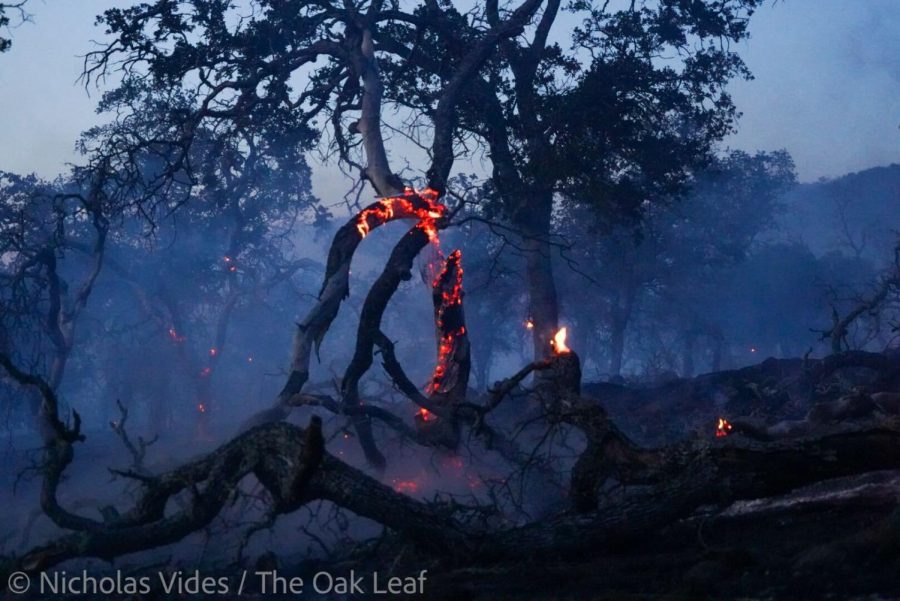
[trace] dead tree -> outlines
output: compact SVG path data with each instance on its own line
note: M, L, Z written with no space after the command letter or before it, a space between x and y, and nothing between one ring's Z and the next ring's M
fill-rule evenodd
M877 315L892 296L900 293L900 242L894 249L894 263L886 272L882 274L874 290L871 295L859 299L855 307L842 317L838 313L836 308L832 308L832 327L826 330L821 331L821 340L830 340L831 352L836 355L849 348L847 339L851 328L861 317Z
M34 319L47 345L36 344L40 352L46 349L48 357L47 384L57 390L63 379L76 342L77 325L86 308L104 263L109 225L108 207L111 175L108 164L101 161L94 166L74 169L72 180L61 188L38 185L34 182L19 189L13 187L8 196L9 211L16 216L3 233L0 250L10 257L9 272L3 274L4 295L0 302L0 317L12 324L21 323L23 319ZM78 282L66 281L59 262L65 249L65 240L81 223L89 224L87 232L90 242L85 243L85 255L90 263L85 274ZM38 416L40 399L33 396L32 415ZM0 342L10 352L15 344L12 340ZM30 211L15 211L16 204L29 207ZM43 315L30 315L42 309Z

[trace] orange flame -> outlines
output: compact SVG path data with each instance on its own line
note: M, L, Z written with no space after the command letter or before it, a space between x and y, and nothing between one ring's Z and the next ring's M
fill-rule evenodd
M554 336L551 344L556 354L563 354L571 352L571 349L566 345L567 331L567 327L561 327Z
M715 436L719 438L727 436L732 431L733 427L725 418L719 417Z
M525 321L524 327L528 330L533 330L535 326L534 321L530 318Z

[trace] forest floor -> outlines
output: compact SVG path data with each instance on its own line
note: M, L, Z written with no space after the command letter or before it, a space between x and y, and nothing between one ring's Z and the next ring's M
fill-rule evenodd
M211 532L197 533L170 550L162 549L121 558L112 564L91 560L86 563L97 576L122 568L133 575L176 565L238 580L241 570L278 570L281 576L311 578L316 572L377 574L382 578L429 572L424 592L410 597L445 600L474 599L900 599L900 471L885 470L823 480L779 496L700 506L683 518L617 546L608 545L570 555L543 555L513 562L480 563L421 552L397 535L370 530L368 544L347 540L329 551L326 559L309 559L310 539L296 515L283 517L270 535L259 538L242 566L231 566L197 556L197 551L222 545ZM809 385L807 365L800 360L767 360L757 366L650 385L584 384L583 394L600 402L617 425L640 445L657 448L684 439L710 440L718 417L757 419L784 432L784 424L819 429L823 407L855 412L847 421L874 416L841 400L863 392L897 392L896 362L874 380L872 368L842 368ZM14 476L27 464L27 454L6 449L4 456L3 502L7 508L4 547L28 546L54 532L49 523L24 502L36 492L26 480L13 495ZM121 486L111 486L106 466L123 459L115 438L108 433L94 436L80 449L75 465L91 472L91 497L84 509L121 497ZM214 440L190 442L187 438L167 449L155 448L156 460L169 465L216 445ZM251 587L242 597L253 599L302 598L384 598L388 595L272 595ZM69 483L84 484L87 471L69 475ZM184 598L156 591L140 599ZM829 427L842 427L843 418L831 412ZM23 537L29 518L38 525Z

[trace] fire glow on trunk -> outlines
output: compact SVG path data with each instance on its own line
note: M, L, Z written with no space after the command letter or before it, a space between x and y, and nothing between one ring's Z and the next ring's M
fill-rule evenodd
M463 270L461 266L461 250L455 250L448 257L443 268L432 283L432 288L435 294L440 296L440 302L436 317L436 321L440 335L437 363L427 390L431 394L441 392L450 362L455 351L457 340L467 332L459 315L462 303L462 286Z
M447 208L442 204L438 203L439 193L429 187L419 192L407 186L402 195L383 198L372 206L364 210L359 214L356 225L357 230L362 238L366 237L371 230L395 218L402 218L406 217L419 219L417 226L425 231L428 235L429 240L433 242L437 240L437 227L435 221L443 217Z
M446 392L449 372L461 338L465 336L466 330L462 316L462 282L461 251L455 250L445 259L440 249L437 221L445 216L447 210L446 206L438 202L440 195L436 190L429 188L419 191L407 186L402 195L386 197L360 213L355 226L362 240L371 230L393 219L406 218L419 219L416 227L424 231L435 250L435 259L429 267L433 295L435 299L435 315L438 334L438 355L435 368L425 390L430 395ZM424 421L435 420L437 416L422 408L418 410L418 417Z

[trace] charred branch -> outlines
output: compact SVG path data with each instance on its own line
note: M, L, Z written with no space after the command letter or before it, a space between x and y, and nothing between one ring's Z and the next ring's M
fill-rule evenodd
M133 470L139 473L144 472L144 460L147 448L155 443L158 439L158 435L154 435L151 439L145 440L142 436L138 436L136 445L126 430L126 422L129 414L127 408L117 399L116 403L120 413L120 419L110 421L110 426L112 430L121 441L133 459L131 465Z

